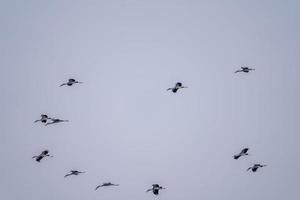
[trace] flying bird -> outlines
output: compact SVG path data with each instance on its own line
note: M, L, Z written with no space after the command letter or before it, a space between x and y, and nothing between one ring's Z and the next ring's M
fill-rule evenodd
M39 121L43 123L46 123L48 119L49 120L52 118L50 118L45 114L41 114L41 119L35 120L34 123L39 122Z
M245 156L249 154L247 153L249 149L250 148L245 148L243 149L242 149L240 153L233 156L234 159L238 159L242 156Z
M247 67L241 67L241 69L240 70L236 70L235 73L243 72L248 73L253 70L255 70L255 69Z
M41 154L37 156L33 156L32 158L35 158L36 161L39 162L45 157L54 157L50 155L49 156L49 151L48 150L44 150L44 152L43 150Z
M65 178L72 175L79 175L81 173L86 173L84 172L83 172L75 170L71 170L69 174L67 174L64 176Z
M100 187L113 186L119 186L119 184L112 184L111 182L107 182L105 183L101 184L103 185L99 185L94 189L96 190L100 188Z
M258 164L254 164L253 166L248 168L247 171L252 170L252 172L256 172L258 168L266 167L267 165Z
M63 86L67 85L68 86L72 86L74 84L79 83L77 84L82 84L82 82L80 82L72 78L68 80L68 82L61 84L60 87Z
M168 88L167 91L171 90L173 93L176 93L179 89L186 88L188 87L184 86L183 86L181 82L177 82L173 88Z
M64 122L69 122L69 120L63 120L56 118L51 118L52 122L49 122L44 125L46 126L52 124Z
M151 189L149 189L145 192L149 192L152 191L154 195L159 195L159 190L165 189L167 189L163 187L158 184L153 184Z

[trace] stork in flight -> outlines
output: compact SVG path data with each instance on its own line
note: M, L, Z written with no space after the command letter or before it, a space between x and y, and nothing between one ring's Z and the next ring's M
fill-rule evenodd
M245 67L241 67L241 69L240 70L236 70L235 73L243 72L248 73L253 70L256 70L253 68Z
M69 122L69 120L63 120L56 118L51 118L52 122L49 122L44 125L46 126L52 124L64 122Z
M248 168L247 171L252 170L252 172L256 172L258 168L266 167L267 165L258 164L254 164L253 166Z
M233 156L234 159L238 159L242 156L250 155L246 152L248 152L249 148L245 148L243 149L242 149L240 153Z
M94 189L96 190L100 188L101 187L114 186L119 186L119 184L112 184L111 182L107 182L105 183L101 184L103 185L99 185Z
M68 80L68 82L61 84L60 87L63 86L68 85L66 86L71 86L76 83L81 84L83 83L81 82L80 82L72 78Z
M181 82L177 82L173 88L168 88L167 91L171 90L173 93L176 93L179 89L186 88L188 87L184 86L183 86Z
M70 170L70 173L65 175L64 177L66 178L67 177L73 175L79 175L81 173L86 173L84 172L83 172L75 170Z
M41 119L33 121L35 122L33 123L39 122L39 121L43 123L46 123L48 119L49 120L52 118L47 117L49 116L45 114L41 114Z
M32 158L35 158L36 161L39 162L45 157L54 157L50 155L49 156L49 151L48 150L44 150L44 152L43 150L41 154L37 156L33 156Z
M145 192L149 192L152 191L154 195L159 195L159 190L165 189L167 189L163 187L158 184L153 184L151 189L149 189Z

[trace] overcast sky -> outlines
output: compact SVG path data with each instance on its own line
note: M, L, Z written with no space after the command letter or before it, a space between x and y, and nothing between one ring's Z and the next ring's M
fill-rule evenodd
M7 200L83 200L119 200L182 200L186 199L225 200L299 200L300 162L299 158L300 66L299 54L300 46L300 3L296 0L208 1L193 0L100 0L96 1L52 0L48 1L30 0L1 0L0 5L0 112L0 172L0 199ZM33 123L42 113L71 121L46 127L39 123ZM30 158L47 148L54 157L44 159L40 164ZM145 192L154 182L166 187L158 197ZM174 94L165 90L178 81L189 87ZM231 157L244 147L250 147L250 156L235 160ZM71 87L58 87L69 78L74 78L85 83ZM245 170L256 162L269 165L253 174ZM233 74L242 64L256 68L254 72ZM83 170L88 173L66 178L62 177L71 169ZM97 185L110 181L121 186L93 190Z

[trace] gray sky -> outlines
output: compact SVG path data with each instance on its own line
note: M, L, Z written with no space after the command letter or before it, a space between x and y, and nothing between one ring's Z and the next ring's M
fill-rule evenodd
M164 200L201 199L211 200L230 199L299 200L299 189L300 168L299 153L299 111L299 78L300 22L299 1L264 1L260 0L246 1L204 1L170 0L68 1L62 0L40 1L29 0L25 1L3 0L0 4L0 67L1 110L0 121L0 152L1 160L0 199L13 200L23 199L63 200L68 199L145 200L158 199L144 191L155 182L169 188L163 191L158 198ZM32 122L42 113L69 120L71 122L46 127ZM31 157L47 148L55 156L37 164ZM175 94L166 92L166 90L178 80L190 87ZM251 156L235 161L231 157L244 147L249 147ZM71 76L85 83L72 87L57 87ZM257 162L267 164L267 167L255 173L246 172L246 168ZM119 188L104 188L95 192L96 185L108 181L121 184ZM257 70L248 74L233 74L242 65L254 66ZM62 178L71 168L88 172L76 177Z

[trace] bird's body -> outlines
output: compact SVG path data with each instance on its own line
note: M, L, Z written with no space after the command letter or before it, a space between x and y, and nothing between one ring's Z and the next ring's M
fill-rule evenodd
M106 182L106 183L101 184L103 185L99 185L94 189L96 190L100 188L101 187L114 186L119 186L119 184L114 184L110 182Z
M177 82L173 88L168 88L167 91L171 90L173 93L176 93L179 89L186 88L188 87L184 86L183 86L181 82Z
M154 184L153 183L152 188L149 189L145 192L149 192L152 191L154 195L159 195L159 190L165 189L167 189L163 187L158 184Z
M34 121L34 123L41 121L39 122L45 123L52 118L48 117L49 116L45 114L41 114L41 119L37 120Z
M61 84L60 87L63 86L67 85L68 86L72 86L72 85L77 83L80 84L83 82L80 82L72 78L68 80L68 82Z
M255 70L255 69L247 67L241 67L241 69L240 70L236 70L235 73L244 72L244 73L248 73L253 70Z
M48 150L44 150L41 154L37 156L33 156L32 158L35 158L36 161L39 162L45 157L54 157L50 155L49 156L49 151Z
M71 170L70 173L65 175L64 177L67 177L73 175L79 175L81 173L86 173L84 172L83 172L75 170Z
M245 156L249 154L247 153L249 149L250 148L246 148L242 149L242 151L240 153L233 156L234 159L238 159L242 156Z
M252 172L256 172L258 169L259 168L266 167L267 165L258 164L254 164L253 166L248 168L247 171L252 170Z
M51 118L52 122L49 122L44 125L46 126L52 124L64 122L68 122L70 120L63 120L56 118Z

